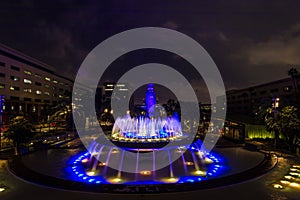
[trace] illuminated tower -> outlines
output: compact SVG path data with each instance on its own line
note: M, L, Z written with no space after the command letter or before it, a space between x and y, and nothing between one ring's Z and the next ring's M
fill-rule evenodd
M156 95L154 89L154 84L150 83L152 84L148 84L148 87L146 93L146 107L147 115L150 116L151 116L151 109L153 112L154 108L155 104L156 106Z

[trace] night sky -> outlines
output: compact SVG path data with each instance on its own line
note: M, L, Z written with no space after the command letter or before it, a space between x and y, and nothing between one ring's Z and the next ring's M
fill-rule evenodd
M74 79L78 68L87 54L102 41L115 34L125 30L140 27L151 26L164 27L177 30L188 35L200 43L212 57L222 74L226 89L241 88L287 77L287 70L293 66L299 67L300 61L300 1L269 1L253 0L249 1L241 0L207 1L193 0L185 1L163 0L141 1L122 0L118 1L90 1L78 0L74 1L60 0L56 1L50 0L1 0L0 5L0 42L55 67L59 73ZM186 76L200 91L203 84L199 78L191 75L192 70L186 70ZM136 63L134 57L123 59L129 64ZM112 80L116 77L108 74L105 80ZM167 64L176 63L177 59L173 56L174 60ZM149 52L152 54L160 52Z

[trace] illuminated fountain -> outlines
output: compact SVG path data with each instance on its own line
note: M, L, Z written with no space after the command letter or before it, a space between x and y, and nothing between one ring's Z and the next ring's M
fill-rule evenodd
M158 141L156 140L150 140L153 139L166 139L171 140L179 138L183 136L180 122L176 118L172 117L162 118L164 119L158 118L153 118L155 117L149 118L142 117L136 118L132 118L128 115L123 118L118 117L115 122L112 132L112 138L118 140L122 140L131 139L131 141L138 142L142 141L142 139L147 139L147 141Z
M201 151L203 143L199 140L191 142L185 133L182 132L181 124L178 117L154 116L153 108L156 104L153 84L149 84L146 95L146 109L147 115L142 117L132 118L129 114L123 117L119 117L115 120L110 139L117 146L106 144L102 144L96 140L91 143L87 152L77 156L72 163L71 170L73 174L79 181L98 184L133 184L137 185L142 184L156 184L196 182L202 181L217 176L222 172L223 167L223 160L215 154ZM161 168L157 168L158 163L162 161L167 162L167 165ZM146 152L149 155L147 160L141 159ZM173 145L164 146L170 143ZM123 163L130 163L129 166Z

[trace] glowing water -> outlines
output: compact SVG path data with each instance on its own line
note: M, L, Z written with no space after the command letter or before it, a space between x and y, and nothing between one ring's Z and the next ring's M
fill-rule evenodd
M173 138L177 138L182 136L182 129L179 120L174 117L158 118L147 118L143 117L135 118L131 118L129 114L124 117L118 117L115 122L112 131L112 138L117 139L126 139L124 138L133 139L161 139L163 138L168 139Z

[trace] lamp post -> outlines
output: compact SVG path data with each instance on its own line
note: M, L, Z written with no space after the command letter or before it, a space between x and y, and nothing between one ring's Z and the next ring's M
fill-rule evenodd
M274 116L274 122L277 123L278 114L278 110L280 98L276 97L278 98L274 98L272 99L273 103L272 104ZM275 138L274 142L274 146L277 147L277 145L279 138L279 131L277 127L274 131L275 133L274 140Z
M3 125L2 120L3 122L2 117L3 110L4 100L5 96L4 95L0 95L0 150L2 147L2 123Z

